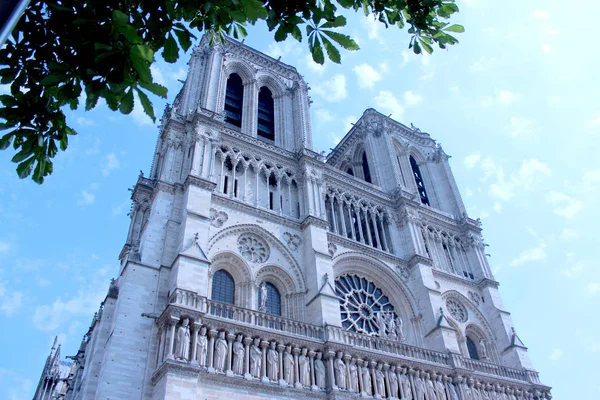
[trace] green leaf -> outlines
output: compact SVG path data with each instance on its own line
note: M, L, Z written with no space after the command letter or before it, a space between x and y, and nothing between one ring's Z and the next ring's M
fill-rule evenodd
M337 0L338 4L340 4L343 8L348 9L352 7L355 3L353 0Z
M321 65L325 64L324 63L324 55L323 50L321 46L321 43L318 38L315 38L315 41L313 46L312 51L313 60L317 63Z
M444 31L459 33L463 33L465 30L463 26L462 25L454 24L444 29Z
M122 26L123 26L128 23L129 18L126 14L119 10L113 10L112 16L113 20L113 25Z
M59 142L59 146L62 151L65 151L68 145L68 135L63 135L60 140Z
M12 132L6 134L0 138L0 150L5 150L11 144L13 139L13 135Z
M167 97L167 88L161 85L153 83L141 82L141 80L138 84L138 85L147 90L160 97L165 98Z
M413 50L415 54L421 54L421 48L418 42L418 41L415 40L413 46Z
M25 161L21 162L18 166L16 170L19 177L19 178L23 179L30 175L33 169L33 168L36 158L33 156L31 157Z
M174 29L174 31L183 50L186 51L189 49L192 44L189 31L185 30Z
M133 91L134 90L130 89L121 100L120 107L120 109L121 113L125 114L129 114L133 110L134 100L133 95Z
M335 63L339 63L341 62L341 58L340 53L336 47L326 38L323 35L321 38L328 55L329 59Z
M152 104L149 99L147 95L141 90L137 88L137 91L140 101L142 104L145 113L154 121L156 120L154 113Z
M328 30L324 30L321 32L337 43L343 48L347 50L354 51L360 49L357 43L353 39L346 35L336 32Z
M130 59L132 63L133 68L135 69L139 76L141 81L148 82L152 82L151 72L149 63L135 56L131 55Z
M292 36L293 37L300 42L302 41L302 34L300 28L299 29L298 25L294 25L291 32Z
M146 45L136 45L130 47L130 54L136 56L141 59L151 63L152 62L154 61L154 53L152 49L150 49L150 47Z
M67 80L67 76L60 74L50 74L43 78L40 82L41 85L46 86L52 86L65 81Z
M276 31L274 37L277 42L279 42L283 41L287 38L287 34L288 34L284 26L285 25L280 25L278 29Z
M162 53L164 60L169 63L173 63L177 61L178 57L178 50L179 52L178 46L172 34L170 32L165 42L164 49Z
M15 154L11 160L13 162L17 163L22 161L27 158L33 153L33 149L26 149L22 147L22 150Z
M139 44L143 42L142 38L138 35L136 28L131 25L126 25L122 27L119 30L128 41L133 44Z
M430 54L434 51L433 50L432 46L427 43L422 39L424 38L419 37L418 39L422 46L428 54Z
M347 21L345 17L343 16L337 16L333 21L329 21L319 27L322 28L335 28L345 26Z

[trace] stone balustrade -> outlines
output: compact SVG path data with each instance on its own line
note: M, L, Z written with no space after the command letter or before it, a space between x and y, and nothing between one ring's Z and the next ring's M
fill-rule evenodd
M511 379L526 381L531 381L526 371L520 370L487 362L476 360L460 356L462 367L470 370L490 375L503 377ZM535 384L539 382L531 382Z

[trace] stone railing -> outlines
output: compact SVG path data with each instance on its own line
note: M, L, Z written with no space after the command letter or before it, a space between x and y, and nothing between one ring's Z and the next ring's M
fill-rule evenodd
M461 358L460 362L463 368L474 371L490 375L498 376L516 380L529 381L526 371L512 368L487 362L472 359L464 357L459 357Z
M351 332L337 327L327 326L326 333L326 340L329 341L339 342L351 346L355 346L382 352L390 353L397 356L446 365L450 365L449 357L447 354L417 347L408 345L397 341L385 339L376 336L372 336Z

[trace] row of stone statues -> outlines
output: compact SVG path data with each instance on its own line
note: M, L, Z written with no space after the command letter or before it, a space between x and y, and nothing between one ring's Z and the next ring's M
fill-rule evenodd
M390 311L379 311L376 315L376 319L379 330L378 335L381 337L404 342L405 340L405 336L403 330L403 323L401 317L396 317L394 313Z
M163 336L163 345L168 358L200 365L215 373L224 373L230 376L240 376L250 380L255 379L287 386L317 390L349 391L367 397L410 400L521 400L550 398L548 394L536 394L519 389L479 382L471 378L452 377L430 371L421 371L403 366L361 359L340 351L320 351L253 337L213 330L195 323L194 328L190 333L190 320L186 318L170 325L174 341L168 341L168 334Z

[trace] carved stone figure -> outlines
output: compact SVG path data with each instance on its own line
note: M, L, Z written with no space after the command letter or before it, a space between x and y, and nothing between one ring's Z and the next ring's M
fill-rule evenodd
M487 352L486 341L483 339L479 340L480 354L481 359L487 359L488 357Z
M310 386L310 363L307 354L308 348L303 348L301 353L298 357L299 371L299 381L303 386L308 387Z
M354 392L357 393L359 392L359 388L358 369L356 363L356 359L352 359L352 360L349 366L349 389Z
M400 377L401 386L404 397L403 399L409 400L413 400L413 395L411 387L411 383L409 378L406 374L405 376L406 370L404 368L403 373Z
M438 375L434 383L436 395L438 400L447 400L447 398L445 386L441 375Z
M197 356L198 362L200 366L206 366L208 342L206 334L207 329L206 327L202 327L199 334L197 344Z
M449 400L459 400L459 398L455 388L454 384L450 382L448 382L447 385L449 397Z
M372 389L371 376L369 370L366 365L363 364L361 371L363 385L362 392L363 392L368 395L372 395Z
M218 371L225 371L225 364L227 356L228 350L228 346L225 337L225 332L221 331L215 343L215 347L214 368Z
M260 377L261 365L262 365L261 350L259 346L260 344L260 339L256 338L250 348L250 374L254 377Z
M266 284L267 283L263 282L260 288L261 299L259 311L263 312L267 312L266 311L267 295L268 297Z
M269 379L273 381L277 381L279 373L279 357L278 353L276 349L276 342L272 341L270 347L267 352L267 365L268 375Z
M396 373L396 368L393 364L390 368L388 375L389 386L390 392L390 397L395 398L399 398L398 393L398 379Z
M376 315L377 325L379 329L379 336L385 338L386 336L386 323L385 318L382 311L378 311Z
M395 319L394 314L390 312L391 313L387 313L386 324L387 331L387 335L392 339L397 339L396 323Z
M425 400L425 396L426 390L424 381L422 377L418 374L417 374L414 379L415 387L416 399L419 400Z
M384 374L382 370L382 364L379 364L376 370L375 371L375 383L377 391L375 392L380 396L384 398L386 394L385 387Z
M292 384L293 382L293 378L294 359L291 350L291 346L287 346L283 357L284 375L284 379L288 384Z
M426 391L428 400L440 400L437 397L435 388L434 383L430 378L429 380L429 375L427 375L426 384Z
M334 361L334 369L335 383L338 388L342 389L346 389L346 367L344 361L342 360L343 354L342 352L338 352L335 360Z
M322 360L322 355L319 351L316 354L316 359L314 360L315 378L316 382L316 386L322 389L325 388L325 366Z
M401 318L399 316L396 321L396 325L395 326L397 339L403 342L404 340L405 342L405 336L403 330L403 322Z
M242 335L238 335L235 342L233 344L233 362L232 369L234 373L239 375L243 375L244 371L244 363L245 349L242 343Z
M179 360L185 361L189 361L190 336L189 319L185 318L182 323L178 328L177 333L177 344L175 354L175 358Z

